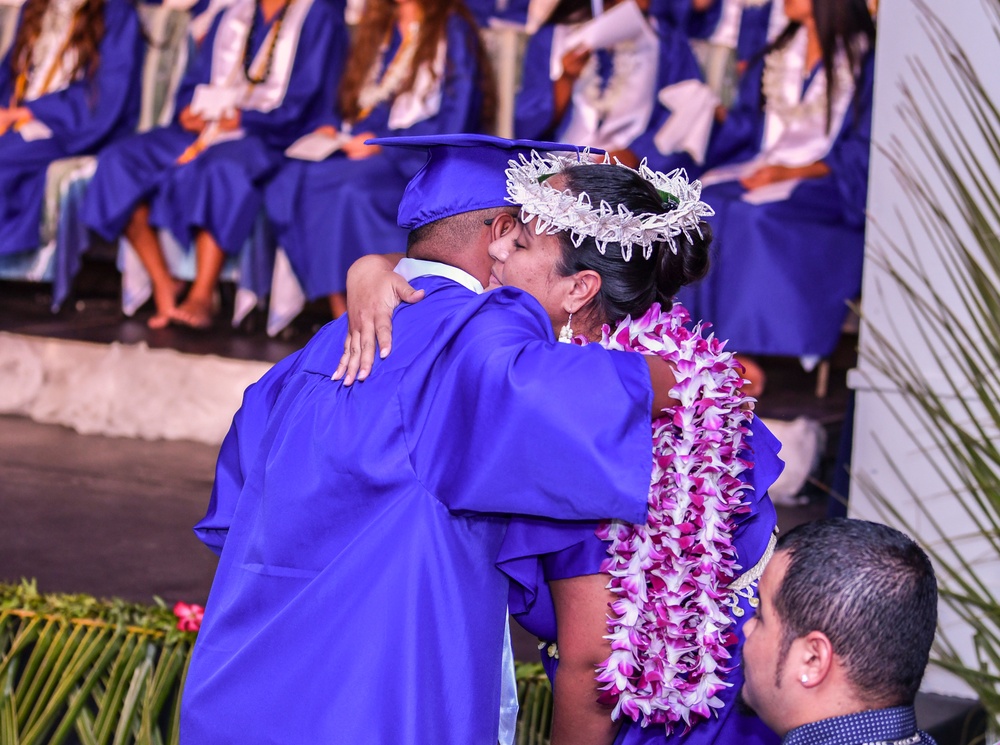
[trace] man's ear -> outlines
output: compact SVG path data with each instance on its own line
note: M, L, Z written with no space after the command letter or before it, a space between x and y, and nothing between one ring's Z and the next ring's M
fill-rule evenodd
M497 240L507 234L517 225L518 221L517 216L504 212L498 214L493 217L490 223L490 241Z
M601 276L596 271L590 270L583 270L565 278L572 283L568 292L563 301L564 310L570 313L577 313L583 308L587 306L600 291L602 284Z
M798 652L801 671L800 680L803 686L810 688L822 683L829 674L834 663L834 655L832 644L824 632L814 630L799 639L799 647Z

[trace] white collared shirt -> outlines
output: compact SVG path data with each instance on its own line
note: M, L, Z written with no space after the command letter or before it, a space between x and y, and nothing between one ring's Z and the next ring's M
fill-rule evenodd
M409 282L418 277L425 276L439 276L456 282L477 294L482 294L484 289L481 283L470 274L456 267L439 262L405 257L399 261L394 270L398 274Z

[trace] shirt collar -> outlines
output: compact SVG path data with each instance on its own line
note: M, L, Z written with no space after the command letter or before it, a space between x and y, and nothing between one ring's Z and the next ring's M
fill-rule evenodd
M874 710L827 719L801 726L789 732L782 741L782 745L859 745L879 743L910 745L934 743L931 739L918 731L914 710L910 705Z
M477 294L482 294L484 289L481 283L470 274L456 267L439 262L416 259L407 257L400 260L394 271L408 281L423 276L439 276L453 281L463 286Z

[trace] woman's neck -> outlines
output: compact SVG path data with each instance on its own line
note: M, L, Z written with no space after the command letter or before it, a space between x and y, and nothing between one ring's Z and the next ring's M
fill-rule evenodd
M805 67L807 72L812 71L822 58L822 45L816 27L814 19L811 18L803 24L807 32L807 41Z
M422 14L419 4L413 0L406 0L397 4L397 27L401 34L405 35L410 25L417 23L421 20Z
M265 22L270 22L286 3L286 0L261 0L261 12Z

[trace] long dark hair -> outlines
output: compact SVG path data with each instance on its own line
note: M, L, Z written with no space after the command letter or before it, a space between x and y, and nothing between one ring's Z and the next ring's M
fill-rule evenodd
M479 72L479 85L482 97L482 122L491 122L495 108L495 95L492 68L479 40L478 27L474 18L462 0L419 0L423 14L413 64L396 95L412 90L417 72L423 64L430 69L436 56L439 41L446 36L446 27L449 17L456 15L465 21L476 33L470 34ZM376 62L381 47L391 33L396 20L396 2L392 0L368 0L354 36L348 61L343 74L338 97L340 114L344 119L352 121L358 118L360 111L358 99L371 68Z
M812 0L813 16L821 48L821 59L826 78L826 127L828 133L832 123L832 103L836 90L835 61L838 50L844 49L853 75L858 81L862 65L862 59L866 52L874 46L876 31L874 22L865 0ZM761 56L782 48L790 42L801 26L800 22L791 21L772 43L765 48ZM856 88L855 99L860 94Z
M669 308L675 295L681 287L701 279L708 271L711 230L707 223L700 222L701 235L692 234L690 241L682 235L677 237L678 249L675 254L665 242L655 245L650 258L645 260L641 247L635 247L630 260L623 260L619 243L609 243L602 254L593 238L585 237L579 247L574 246L568 231L558 233L562 251L562 260L556 269L564 277L585 270L595 270L602 278L600 293L592 300L594 320L614 325L630 314L633 318L644 313L656 301ZM608 164L581 164L564 170L565 188L575 195L586 192L594 205L605 201L615 209L621 204L635 214L668 212L672 207L662 201L654 186L630 169Z
M67 51L75 50L77 54L76 66L73 71L74 79L82 73L85 78L92 80L96 74L100 64L100 47L105 31L105 21L104 16L105 0L86 0L76 13L73 20ZM32 59L32 49L40 34L43 19L50 0L27 0L23 11L21 23L14 41L12 53L10 57L13 79L29 74L34 63Z

